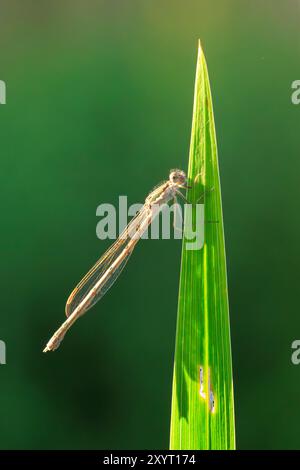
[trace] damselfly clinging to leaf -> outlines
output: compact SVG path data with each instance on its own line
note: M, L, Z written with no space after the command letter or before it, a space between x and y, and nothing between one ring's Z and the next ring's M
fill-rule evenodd
M187 188L187 179L185 174L182 170L175 169L170 172L168 181L164 182L154 189L147 197L144 204L140 210L131 221L118 238L77 285L70 295L67 301L65 310L67 319L53 335L45 347L44 352L51 351L57 349L68 330L76 320L100 300L116 280L127 262L138 241L142 236L158 213L162 206L172 200L176 200L176 195L180 195L185 199L179 188Z

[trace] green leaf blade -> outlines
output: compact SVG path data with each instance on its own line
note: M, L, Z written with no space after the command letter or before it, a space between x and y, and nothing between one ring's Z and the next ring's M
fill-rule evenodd
M187 198L195 207L202 195L204 206L204 247L195 250L187 249L188 239L184 238L183 242L178 309L172 400L170 449L235 449L234 407L229 315L225 247L216 137L211 93L206 61L199 42L195 88L192 129L189 159L188 178L193 187L188 191ZM193 207L193 224L196 219L196 208Z

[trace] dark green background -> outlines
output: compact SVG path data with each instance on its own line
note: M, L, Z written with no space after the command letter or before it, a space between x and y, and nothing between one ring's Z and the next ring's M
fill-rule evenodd
M71 289L109 244L96 239L96 207L103 202L117 203L119 194L127 194L130 202L142 202L149 189L166 177L171 167L187 168L196 57L197 39L201 38L209 67L217 130L227 249L238 448L300 448L300 368L291 364L291 342L300 336L299 301L299 122L300 108L291 104L291 82L299 78L299 1L293 0L281 2L269 0L191 1L168 0L46 1L0 1L0 78L7 83L7 104L0 107L1 197L1 297L0 338L7 343L7 365L0 366L0 448L164 448L168 447L171 390L180 254L180 241L155 240L141 242L117 284L91 312L74 327L57 353L42 355L42 348L64 317L64 303Z

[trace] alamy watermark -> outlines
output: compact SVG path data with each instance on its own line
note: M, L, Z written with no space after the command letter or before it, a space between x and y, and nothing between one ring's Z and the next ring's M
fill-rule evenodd
M294 105L299 105L300 103L300 80L296 80L292 82L291 86L292 90L294 90L291 95L291 100Z
M143 218L147 219L147 212L142 204L133 204L128 207L127 196L119 196L119 206L117 211L114 205L108 203L100 204L96 210L96 215L101 218L96 227L96 234L98 238L102 240L107 239L114 240L119 237L129 238L156 239L180 239L185 238L185 248L188 250L198 250L202 248L204 244L204 204L184 204L184 209L185 217L183 217L182 207L177 203L170 205L166 204L158 205L153 204L151 207L151 224L145 224L145 229L142 229L143 225ZM132 219L128 222L128 217Z
M6 85L4 81L2 80L0 80L0 105L2 104L6 104Z
M294 340L291 345L292 352L291 359L292 364L297 365L299 365L300 363L300 340Z
M2 340L0 340L0 365L2 365L6 364L6 345L4 341Z

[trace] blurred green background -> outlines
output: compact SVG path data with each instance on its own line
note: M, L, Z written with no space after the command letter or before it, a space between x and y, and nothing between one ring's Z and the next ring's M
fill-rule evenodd
M64 303L72 288L110 243L96 239L96 207L103 202L117 203L119 194L128 194L129 203L142 202L150 189L167 176L171 167L187 168L197 44L201 38L209 67L217 131L227 249L238 448L300 448L299 425L300 368L291 364L291 342L300 337L299 298L299 122L300 108L291 104L291 82L299 78L299 1L194 1L165 0L11 1L0 2L0 78L7 83L7 104L0 107L2 223L1 228L1 297L0 338L7 343L7 365L0 366L1 394L0 448L136 449L167 448L168 443L180 252L180 242L163 240L142 241L116 285L87 316L78 322L57 353L42 355L42 347L64 318Z

